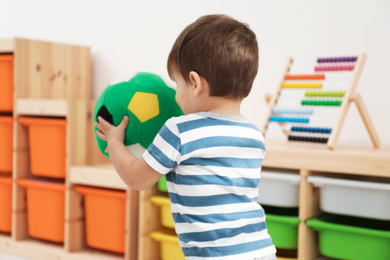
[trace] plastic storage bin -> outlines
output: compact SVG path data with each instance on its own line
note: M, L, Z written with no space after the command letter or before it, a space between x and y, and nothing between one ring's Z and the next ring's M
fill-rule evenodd
M12 173L12 161L13 147L12 149L13 143L13 117L11 116L0 116L0 168L0 172Z
M381 183L364 181L340 179L316 176L310 176L306 179L315 186L320 188L320 207L324 212L352 216L363 217L384 220L390 220L390 183Z
M30 162L31 160L31 174L38 176L42 176L56 178L65 178L66 174L66 125L67 123L65 119L44 118L24 117L20 117L19 122L29 128Z
M65 192L66 188L64 183L52 182L36 180L22 179L18 179L17 184L26 188L27 194L27 207L28 227L28 231L31 237L42 239L55 242L64 242L65 210Z
M283 207L299 207L299 184L301 177L297 171L280 170L268 169L262 169L261 174L261 178L259 186L259 194L258 201L261 205L265 205Z
M341 259L368 260L366 259L387 260L390 258L390 227L389 222L375 220L371 220L353 217L338 216L334 215L323 215L306 221L307 225L318 231L319 239L319 249L321 253L326 256Z
M12 222L12 177L10 177L0 176L0 232L7 232L7 233L11 232Z
M298 226L300 221L298 216L290 216L266 213L266 222L268 230L274 244L277 248L286 249L298 249Z
M126 192L124 191L111 190L99 188L83 186L77 186L73 189L84 196L86 231L86 241L88 246L109 251L120 253L124 253L125 249L125 245L126 225L125 221L126 213Z
M164 175L158 182L158 189L163 192L168 192L168 190L166 180L166 176Z
M170 205L170 201L169 197L157 196L152 196L150 199L154 204L161 207L161 222L163 226L170 228L174 228L174 222L171 211Z
M13 55L7 55L1 54L0 57L0 94L1 92L0 99L0 111L5 112L11 112L13 109L13 63L14 59Z
M159 242L160 242L160 248L161 260L184 260L185 258L180 247L178 238L174 230L164 229L164 230L152 232L150 233L150 237Z

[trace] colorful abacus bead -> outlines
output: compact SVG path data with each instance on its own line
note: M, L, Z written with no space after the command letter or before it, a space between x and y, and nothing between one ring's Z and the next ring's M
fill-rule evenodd
M354 70L354 65L342 65L338 66L315 66L315 71L350 71Z
M305 97L343 97L345 95L345 91L309 91L305 92Z
M296 74L298 75L287 74L285 77L286 80L323 80L325 79L325 75L323 74Z
M272 111L275 114L309 114L307 115L313 114L313 109L311 108L280 108L275 107Z
M309 123L309 119L308 118L292 117L286 117L270 116L269 121L273 122L286 123Z
M306 106L340 106L342 101L334 100L302 100L301 103L301 105Z
M358 58L357 56L353 56L351 57L334 57L322 58L318 58L317 61L319 63L329 63L346 62L356 62Z
M290 135L289 137L288 135L288 140L291 141L298 141L309 142L326 143L328 142L328 138L314 137L298 136L294 136Z
M317 133L330 134L332 129L330 128L312 127L291 127L291 131L294 132L304 132Z
M320 82L302 83L293 83L283 82L282 85L283 88L322 88L322 83Z

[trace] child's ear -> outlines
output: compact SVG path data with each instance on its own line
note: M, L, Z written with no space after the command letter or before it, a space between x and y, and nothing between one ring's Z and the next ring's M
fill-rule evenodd
M190 78L191 85L193 88L193 94L195 97L202 93L203 89L204 89L204 85L202 80L200 76L197 72L193 71L191 71L189 75L189 80Z

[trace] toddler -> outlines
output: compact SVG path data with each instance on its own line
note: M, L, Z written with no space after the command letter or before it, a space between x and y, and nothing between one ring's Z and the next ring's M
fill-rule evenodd
M264 210L257 202L261 166L265 153L263 136L260 130L240 114L240 106L244 98L249 94L258 69L258 45L256 36L247 25L225 15L208 15L200 18L185 28L175 41L168 58L167 66L170 78L177 83L176 100L185 115L172 118L167 121L142 157L138 159L123 144L125 130L129 120L126 116L118 126L114 126L99 117L96 125L98 137L108 142L107 151L116 170L125 183L134 189L143 190L152 186L165 174L166 178L175 228L186 260L276 260L276 250L267 231Z

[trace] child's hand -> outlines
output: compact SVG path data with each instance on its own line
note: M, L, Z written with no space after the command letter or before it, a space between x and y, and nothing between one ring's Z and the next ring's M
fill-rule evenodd
M127 126L129 122L129 117L127 116L124 117L121 122L118 126L115 126L111 124L99 116L98 118L98 122L95 122L94 125L97 129L96 133L98 137L107 142L107 147L105 152L109 154L108 148L109 150L109 144L117 141L123 144L125 136L125 131Z

